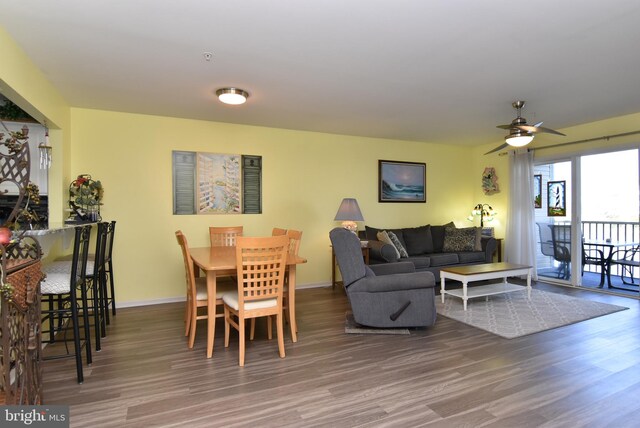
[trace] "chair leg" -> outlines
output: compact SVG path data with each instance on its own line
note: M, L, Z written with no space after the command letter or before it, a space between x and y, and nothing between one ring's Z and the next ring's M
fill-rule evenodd
M283 327L283 317L281 312L276 315L277 333L278 340L279 356L282 358L286 357L285 356L284 340Z
M81 384L83 383L83 376L82 357L80 341L80 332L78 316L78 310L75 291L71 290L71 321L73 325L74 342L75 358L76 362L77 378L78 383Z
M249 340L252 341L254 340L255 330L255 318L252 318L250 322L250 335Z
M188 346L189 349L192 349L194 345L196 333L197 319L197 307L195 307L190 310L190 320L189 324L190 326L190 330Z
M92 365L92 358L91 345L89 316L88 311L88 306L87 291L86 282L80 285L81 300L83 307L82 313L85 343L85 351L86 355L87 365Z
M189 336L190 327L191 315L191 306L190 301L188 296L187 296L185 308L185 336Z
M95 327L95 347L96 351L100 351L101 349L102 326L100 314L100 304L99 285L95 277L91 281L92 289L93 311L93 315Z
M240 316L238 320L239 332L239 366L244 366L245 356L245 319Z
M230 329L229 316L230 318L230 312L227 306L225 304L224 308L224 312L225 330L225 348L229 347Z
M112 308L112 316L116 316L115 290L114 284L113 271L113 270L111 262L110 260L109 262L109 266L108 270L110 286L110 295L109 300L110 299ZM107 302L107 311L108 309L108 303L109 299Z
M268 340L272 340L272 326L273 316L267 316L267 330Z

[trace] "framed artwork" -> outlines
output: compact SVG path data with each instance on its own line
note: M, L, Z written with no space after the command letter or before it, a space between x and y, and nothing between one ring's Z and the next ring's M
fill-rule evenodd
M422 163L395 161L383 160L379 160L379 184L378 188L379 202L411 202L426 203L426 164Z
M562 217L566 216L566 181L549 181L547 184L547 201L548 205L547 210L547 215L550 217Z
M542 175L534 175L534 189L533 193L534 197L534 208L538 209L543 207L542 206L542 198L541 194L542 184Z
M173 214L181 215L198 214L260 214L262 205L261 182L262 160L261 156L178 151L173 151L172 155L173 167Z

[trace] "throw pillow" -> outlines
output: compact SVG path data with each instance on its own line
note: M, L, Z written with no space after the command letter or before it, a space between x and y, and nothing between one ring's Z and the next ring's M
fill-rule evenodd
M443 250L443 252L475 251L476 248L477 234L475 227L459 229L453 227L448 227L445 231Z
M401 258L400 253L395 245L389 236L386 231L381 231L376 234L377 240L378 240L386 244L389 244L395 251L397 255L397 258Z
M430 231L431 229L433 247L432 251L435 253L439 253L443 251L445 232L445 228L455 228L454 222L450 222L446 224L439 226L431 226Z
M433 253L433 247L431 229L430 225L413 228L407 228L403 229L404 240L407 253L411 256Z
M405 258L409 257L407 252L406 250L400 241L397 235L393 232L389 231L390 232L387 232L389 237L393 243L400 255L400 258Z

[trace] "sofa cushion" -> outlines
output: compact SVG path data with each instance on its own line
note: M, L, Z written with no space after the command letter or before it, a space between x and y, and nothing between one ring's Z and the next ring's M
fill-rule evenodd
M403 247L406 248L406 245L404 239L403 233L403 229L381 229L370 227L365 225L365 233L366 239L371 240L377 240L377 233L381 231L390 231L394 232L400 241Z
M433 252L433 245L430 225L413 228L405 228L403 231L406 247L405 247L409 256L420 255Z
M464 264L470 263L485 262L485 253L481 251L474 251L472 252L462 252L458 253L459 263Z
M395 250L397 258L398 258L402 257L398 249L393 242L387 232L387 231L382 230L384 231L379 231L376 236L378 240L384 243L389 245Z
M477 242L479 238L475 227L458 229L453 227L445 228L445 235L443 248L443 252L475 251L479 243Z
M454 222L450 222L446 224L441 226L433 226L432 224L430 228L432 237L433 251L435 253L439 253L443 251L445 232L445 228L450 227L455 227Z
M396 248L399 253L401 258L405 258L409 256L403 244L395 233L391 231L388 231L387 233L393 244Z
M426 256L410 256L407 258L403 260L405 261L412 262L414 265L416 270L427 268L431 266L431 261L430 257Z
M458 254L454 253L435 253L433 254L429 254L430 263L430 267L443 266L458 264L459 262Z

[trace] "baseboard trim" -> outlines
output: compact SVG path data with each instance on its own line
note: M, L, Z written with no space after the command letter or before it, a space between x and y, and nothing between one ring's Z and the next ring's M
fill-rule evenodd
M167 298L157 299L138 301L116 302L116 308L124 308L146 306L164 304L171 303L184 302L187 297L181 296ZM297 286L297 289L307 289L328 287L332 286L330 282L323 282L319 283L310 283Z

